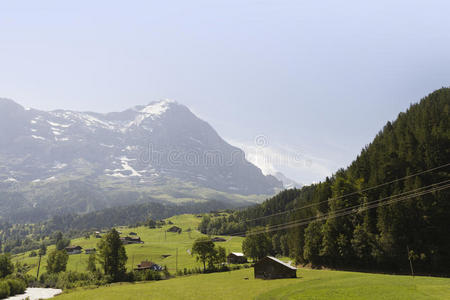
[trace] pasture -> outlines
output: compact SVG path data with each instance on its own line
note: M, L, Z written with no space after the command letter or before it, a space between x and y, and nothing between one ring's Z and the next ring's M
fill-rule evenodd
M298 278L294 279L264 280L253 278L253 268L229 272L195 275L175 278L163 281L131 284L125 283L96 288L83 288L67 291L61 295L56 297L56 300L100 299L135 299L172 300L207 299L224 300L235 299L244 300L251 299L264 300L287 299L315 299L344 299L348 300L357 299L377 300L382 299L403 299L407 300L416 299L450 299L450 278L444 278L399 276L390 275L321 270L300 269L297 273Z
M197 262L194 256L190 255L190 249L195 239L204 235L197 231L196 229L201 219L193 215L178 215L165 220L171 221L174 225L166 225L161 228L151 229L147 227L127 228L129 227L116 227L118 231L122 232L121 236L126 236L131 232L135 232L145 244L133 244L125 246L128 257L127 265L127 269L130 270L143 260L149 260L168 268L169 272L175 273L177 265L180 270L187 268L202 267L201 263ZM67 270L83 272L87 267L88 255L83 254L70 255L67 267ZM13 256L13 261L19 261L32 266L29 274L36 275L39 257L29 257L29 252L25 253ZM241 252L242 237L224 237L228 241L216 243L226 248L227 252L234 251ZM92 234L89 239L83 238L73 239L70 245L78 245L84 248L96 248L100 239L96 238ZM177 226L183 229L181 234L169 232L165 232L172 226ZM47 255L42 257L40 273L42 274L45 270ZM55 248L53 246L48 247L47 253Z

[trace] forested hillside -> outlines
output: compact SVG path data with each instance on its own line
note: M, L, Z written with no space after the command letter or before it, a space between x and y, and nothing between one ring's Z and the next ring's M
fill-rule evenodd
M272 241L271 253L290 256L300 263L344 269L356 269L395 272L410 272L409 258L416 272L424 274L450 274L450 193L448 187L450 176L450 88L441 88L412 106L404 113L400 113L395 121L387 123L371 143L366 146L350 166L337 172L322 182L296 190L287 190L259 205L242 211L238 211L226 218L205 218L200 225L201 232L239 234L257 226L265 226L265 233Z

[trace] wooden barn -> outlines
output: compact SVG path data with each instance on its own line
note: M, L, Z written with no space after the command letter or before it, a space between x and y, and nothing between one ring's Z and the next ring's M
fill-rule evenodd
M145 270L162 271L163 269L163 267L152 262L146 261L142 261L141 263L137 265L137 269L136 267L135 270L140 271Z
M210 240L213 242L226 242L226 239L221 237L215 237Z
M231 252L227 257L227 263L230 264L240 264L247 263L247 259L244 255L243 253L233 252Z
M170 227L167 231L168 232L181 233L182 231L182 229L176 226L174 226Z
M254 274L255 278L268 279L292 278L296 278L296 268L271 256L267 256L259 261L254 265Z
M85 254L89 254L96 253L96 249L94 248L88 248L86 249L85 250Z
M82 247L80 246L69 246L65 248L66 252L70 255L75 254L80 254L82 251Z
M141 237L132 237L126 236L128 237L120 237L121 242L125 245L132 244L141 244L145 243L139 238Z

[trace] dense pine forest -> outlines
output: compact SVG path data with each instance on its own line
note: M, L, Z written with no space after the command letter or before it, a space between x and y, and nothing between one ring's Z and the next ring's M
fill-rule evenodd
M339 269L353 269L399 273L414 272L422 274L450 275L450 193L447 185L450 179L450 126L449 122L450 102L450 88L441 88L412 106L404 113L400 113L395 121L387 123L370 144L365 147L349 167L339 170L330 178L326 178L323 182L302 188L284 191L260 205L232 213L227 217L213 218L205 216L199 228L202 232L212 234L242 234L250 230L257 231L271 240L271 247L267 251L273 254L289 256L301 264L309 264L316 268L322 266Z

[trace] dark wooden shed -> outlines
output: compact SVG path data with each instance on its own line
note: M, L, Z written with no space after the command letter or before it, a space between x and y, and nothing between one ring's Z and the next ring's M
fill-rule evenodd
M243 253L233 252L231 252L227 257L227 263L230 264L240 264L247 263L247 260Z
M168 232L181 233L182 231L182 229L176 226L174 226L170 227L167 231Z
M226 242L226 239L221 237L215 237L210 240L213 242Z
M296 278L296 268L271 256L267 256L255 263L254 268L254 274L255 278L268 279L292 278Z

